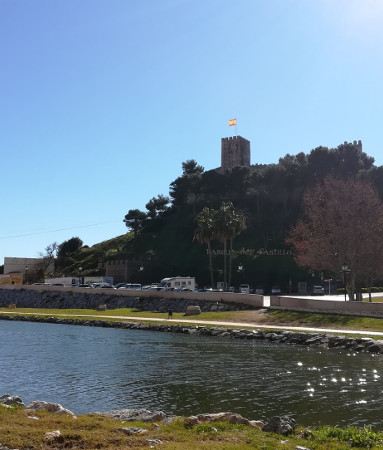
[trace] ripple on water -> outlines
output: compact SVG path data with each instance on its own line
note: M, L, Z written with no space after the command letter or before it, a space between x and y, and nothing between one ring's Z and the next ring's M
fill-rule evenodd
M252 418L263 418L282 413L294 414L301 424L328 423L338 425L372 423L382 428L383 404L377 400L383 392L378 381L383 368L383 358L361 353L352 359L346 352L331 349L323 353L314 348L278 345L265 342L238 341L142 331L104 329L43 324L3 322L0 327L0 392L9 392L21 395L28 401L35 399L57 401L78 412L129 407L143 407L163 410L177 414L188 414L221 410L231 410Z

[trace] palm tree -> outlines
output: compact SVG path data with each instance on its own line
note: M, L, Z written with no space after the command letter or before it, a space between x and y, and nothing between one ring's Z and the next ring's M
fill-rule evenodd
M246 229L246 220L244 215L240 212L233 210L232 212L231 219L229 224L230 234L230 243L229 262L228 283L229 287L231 285L232 271L233 244L234 238L239 235L242 231Z
M231 283L232 261L233 243L233 239L245 229L245 218L243 214L236 211L232 202L223 202L217 213L216 236L223 244L223 261L224 283L225 290ZM227 254L229 254L229 271L227 268ZM228 242L230 246L230 251L227 250Z
M216 234L216 220L217 212L216 210L205 207L198 215L196 219L197 225L194 236L194 240L207 245L209 261L210 282L212 289L214 286L214 277L212 257L212 253L211 242L215 238Z
M223 275L224 289L228 288L227 287L227 244L230 239L232 233L231 228L231 223L233 215L234 208L232 202L223 202L217 212L216 223L216 235L219 240L223 243Z

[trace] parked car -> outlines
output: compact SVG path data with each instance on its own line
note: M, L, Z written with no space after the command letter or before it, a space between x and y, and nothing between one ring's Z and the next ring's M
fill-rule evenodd
M112 284L108 283L101 283L101 284L100 288L107 289L115 289L115 288Z
M276 295L281 294L281 290L280 287L276 286L273 286L271 290L271 294L274 295Z
M93 288L101 288L105 289L106 288L115 289L115 288L112 284L104 282L100 282L102 283L94 283L90 286Z
M239 288L239 292L245 294L249 294L250 292L250 288L249 284L241 284Z
M137 283L125 283L123 284L115 287L118 289L133 290L142 290L142 285Z
M312 295L325 295L325 290L323 286L319 285L314 285L312 289Z

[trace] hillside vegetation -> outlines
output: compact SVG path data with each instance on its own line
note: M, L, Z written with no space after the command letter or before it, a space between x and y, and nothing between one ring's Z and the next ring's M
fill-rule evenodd
M383 198L383 167L374 166L374 159L362 151L358 145L344 144L334 149L319 147L306 154L286 155L275 164L255 165L249 168L239 167L225 174L215 170L206 171L194 161L188 161L183 164L183 173L171 183L169 197L160 195L149 200L145 211L128 210L124 220L131 232L98 244L90 248L83 247L74 253L69 260L61 264L61 271L75 272L76 268L81 267L85 273L102 273L102 262L116 258L127 258L132 261L131 281L149 283L167 276L184 275L195 276L200 286L209 285L209 267L206 247L193 239L196 227L196 217L204 207L219 208L222 202L232 202L235 208L245 216L246 228L234 241L232 285L250 282L252 286L268 289L276 284L287 291L296 287L297 282L308 278L314 282L320 274L306 272L297 266L285 242L288 234L301 215L303 194L309 188L329 176L341 179L365 179L371 181ZM222 244L218 239L213 245L214 280L222 280Z

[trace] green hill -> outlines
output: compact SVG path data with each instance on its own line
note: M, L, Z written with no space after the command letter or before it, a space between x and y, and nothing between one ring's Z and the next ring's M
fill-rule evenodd
M205 207L218 208L223 201L231 201L236 209L245 215L247 228L234 240L233 271L233 285L249 282L253 287L262 287L266 289L276 285L287 291L299 281L309 278L313 281L319 279L321 274L309 274L297 266L285 243L288 232L300 216L303 194L307 189L328 176L340 178L362 178L371 180L383 198L383 167L374 166L374 159L363 152L358 145L345 144L333 149L318 147L308 154L286 155L275 164L238 167L224 174L214 170L205 171L192 160L183 164L183 173L170 186L170 198L159 197L151 199L146 206L148 211L130 210L125 218L132 231L126 234L90 247L84 247L74 254L72 263L67 265L65 270L74 270L81 266L85 272L102 273L102 263L110 259L123 258L140 262L141 270L133 272L131 281L147 283L157 281L165 276L186 275L195 276L200 286L209 285L208 259L205 247L193 241L197 214ZM222 279L222 243L213 242L213 260L216 280Z

